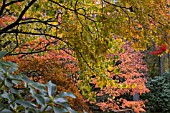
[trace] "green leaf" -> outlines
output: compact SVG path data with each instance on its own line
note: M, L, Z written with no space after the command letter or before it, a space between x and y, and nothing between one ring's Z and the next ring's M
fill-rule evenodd
M21 105L19 107L18 105L16 109L19 111L24 111L25 109L25 107Z
M18 94L19 94L23 91L20 90L17 90L11 87L9 89L11 93Z
M3 109L5 107L4 103L1 103L0 101L0 110ZM0 112L1 112L2 111L0 111Z
M22 80L27 83L33 83L33 81L32 81L27 77L24 75L22 75L21 77L21 81Z
M77 113L75 110L71 109L70 105L66 103L57 103L60 105L66 108L69 112L73 113Z
M5 51L0 51L0 59L1 59L5 56L7 52Z
M17 77L15 78L13 78L9 77L12 79L12 83L16 85L20 83L21 81L18 79L16 79L18 77L16 76L11 75L14 77ZM9 76L10 76L10 75L9 74Z
M59 103L63 103L68 102L68 100L64 98L60 97L56 97L55 96L54 101L56 104Z
M46 90L45 89L44 85L39 83L40 82L33 82L33 81L28 85L30 85L42 92Z
M8 94L5 90L2 95L1 93L1 96L4 98L8 98Z
M25 101L21 100L16 100L15 102L19 104L24 106L26 108L30 108L35 109L36 107L36 105L30 102Z
M18 70L17 66L12 66L14 67L10 67L8 71L10 73L14 72L14 71Z
M56 92L56 85L54 84L50 81L47 83L48 91L48 95L51 96Z
M51 100L50 99L49 97L44 97L45 102L47 103Z
M119 69L118 67L114 69L114 74L118 75L120 72L120 67Z
M38 94L34 94L33 98L34 96L38 104L43 105L45 105L45 101L43 97Z
M3 74L5 74L7 70L5 66L1 66L0 64L0 75L3 76L5 75Z
M13 62L1 62L1 64L5 65L3 66L13 67L17 67L17 64Z
M12 93L8 94L8 93L4 91L5 92L1 95L3 98L7 98L8 99L8 103L12 102L14 99L14 95ZM14 108L14 104L9 104L9 106L13 109Z
M4 77L2 72L0 72L0 81L4 81L5 78Z
M4 110L0 111L0 113L13 113L11 110L7 109L2 109Z
M60 3L62 3L66 0L59 0Z
M5 85L8 87L12 87L13 85L11 79L7 78L6 80L5 78Z
M77 98L76 97L73 93L69 92L63 92L58 95L59 96L63 97L68 96L73 98Z
M11 92L8 96L8 98L10 101L11 103L14 99L14 96Z
M37 103L41 105L45 105L45 100L40 94L36 94L34 90L34 88L30 87L28 88L30 88L30 92L35 99L36 99Z

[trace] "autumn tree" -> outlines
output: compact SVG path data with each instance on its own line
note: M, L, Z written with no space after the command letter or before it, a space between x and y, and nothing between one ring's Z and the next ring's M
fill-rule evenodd
M89 102L93 105L98 105L103 111L108 110L109 110L113 111L117 109L130 108L134 109L135 113L143 112L145 108L145 100L135 100L134 101L133 96L137 94L141 95L146 93L150 91L149 90L145 85L146 81L146 77L148 76L147 72L148 72L147 66L145 62L143 60L144 54L141 53L134 50L132 46L128 43L127 43L122 46L123 50L125 51L118 54L116 54L120 57L108 66L108 68L107 72L109 76L108 76L111 80L115 80L116 82L107 81L108 83L109 84L101 83L104 81L99 81L95 78L93 78L93 82L91 82L91 83L93 87L92 91L96 92L97 97L96 98L96 102ZM111 59L115 59L116 55L114 54L109 54L109 58ZM102 85L105 87L101 89ZM115 84L118 83L116 87Z
M56 51L52 50L49 50L49 51L42 54L38 53L26 55L20 54L21 55L10 56L6 56L4 59L8 61L14 62L18 64L18 71L15 73L21 73L27 75L31 80L45 84L49 81L51 81L56 84L57 90L56 94L57 93L64 92L70 92L74 93L77 98L73 99L72 98L68 98L70 104L76 111L83 112L83 110L84 110L90 113L88 107L85 102L85 98L81 95L75 83L73 81L75 80L72 78L76 78L76 75L79 70L78 66L77 65L77 60L73 57L71 55L72 51L62 48L64 49ZM21 47L16 49L15 51L23 51L21 52L27 51L31 48L32 49L36 47L36 49L38 49L42 48L45 44L50 43L44 38L39 38L39 39L31 41L31 42L23 44ZM50 40L51 43L54 40ZM37 44L34 42L38 42ZM53 44L50 45L53 46Z
M89 84L94 76L102 83L101 88L105 85L109 85L110 82L104 82L109 80L108 73L105 73L108 69L110 62L107 58L108 53L113 53L115 54L120 52L123 41L129 41L136 50L145 50L149 47L155 45L159 46L162 44L166 45L168 53L169 47L169 20L169 0L122 0L118 0L115 2L111 0L73 0L69 1L65 0L18 0L14 1L0 0L0 36L0 50L4 50L8 51L7 55L16 55L20 54L23 55L35 53L40 53L49 50L58 50L62 48L66 48L73 51L73 56L78 59L78 64L82 71L81 70L80 78L82 81L80 85L83 95L89 97L93 97L93 94L90 94L91 88ZM14 51L25 43L36 39L40 37L46 39L47 41L42 48L31 48L26 51ZM53 47L49 46L53 42Z
M21 44L27 41L37 38L37 36L46 37L47 39L54 38L58 41L60 41L60 46L67 45L75 51L75 56L81 61L94 63L92 61L101 61L102 54L103 54L116 47L113 36L116 35L120 37L131 41L136 48L141 49L146 49L146 46L151 45L150 41L151 42L155 42L156 44L165 43L169 51L168 41L169 33L169 24L168 26L169 19L168 12L169 0L156 1L158 0L141 1L127 0L119 0L115 3L109 0L101 0L93 1L89 0L85 1L77 0L70 1L60 0L62 1L54 0L34 0L9 1L3 0L0 5L1 5L0 16L1 22L1 26L0 35L2 36L1 43L1 49L7 49L9 53L7 54L14 54L13 50ZM117 50L113 51L116 52ZM91 61L89 59L93 60Z

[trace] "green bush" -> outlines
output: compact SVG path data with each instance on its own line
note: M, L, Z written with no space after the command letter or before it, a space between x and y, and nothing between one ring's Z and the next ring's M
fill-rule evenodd
M170 73L167 73L161 76L157 76L152 79L153 78L149 78L147 84L147 86L150 90L150 92L142 96L143 99L147 99L149 101L146 103L147 111L152 113L153 111L153 113L157 112L164 113L169 113L170 109Z
M18 70L17 69L17 64L12 62L5 62L1 60L4 55L7 54L3 51L0 51L0 113L44 113L48 112L60 113L67 112L72 113L76 113L76 111L72 110L69 104L68 105L68 100L64 97L68 96L74 98L76 97L71 93L65 92L58 94L57 95L56 85L54 84L50 81L46 84L42 84L38 82L31 81L27 76L23 75L14 75L14 71Z

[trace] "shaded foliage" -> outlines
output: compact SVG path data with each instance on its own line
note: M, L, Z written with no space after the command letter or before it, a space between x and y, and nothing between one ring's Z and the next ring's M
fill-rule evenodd
M84 97L80 94L78 89L73 81L77 76L79 69L77 66L77 62L75 58L68 54L69 52L71 55L72 51L67 50L63 49L63 50L56 51L50 50L48 52L41 54L36 54L12 56L8 56L4 59L14 62L16 62L19 66L19 73L23 73L28 76L33 80L41 83L45 83L49 81L51 81L57 85L57 91L58 93L63 92L73 92L76 96L78 98L72 99L73 98L68 98L69 102L72 107L78 111L84 112L82 111L84 110L88 111L88 107L84 101ZM24 48L25 46L24 46L20 48L22 51L29 48ZM32 47L31 44L33 43L28 43L27 46L30 45L30 47ZM42 46L40 45L35 46L38 48ZM41 39L42 43L46 40ZM35 45L34 43L34 45L33 48Z
M46 84L42 84L38 82L35 82L31 80L26 76L22 74L14 74L14 73L18 68L17 69L17 64L12 62L8 62L2 61L0 58L0 112L3 113L10 113L29 112L36 112L40 113L52 112L56 113L61 112L67 112L76 113L76 111L72 110L69 104L68 105L68 101L65 97L67 96L72 98L76 98L74 94L66 92L57 93L56 85L54 84L50 81ZM1 58L5 55L3 51L1 51L0 54Z
M147 111L149 113L153 113L158 112L165 113L169 113L170 109L170 74L168 73L165 74L161 76L156 76L153 78L149 78L147 84L146 84L147 86L150 90L150 92L146 94L145 93L142 97L143 99L147 99L149 101L146 103Z

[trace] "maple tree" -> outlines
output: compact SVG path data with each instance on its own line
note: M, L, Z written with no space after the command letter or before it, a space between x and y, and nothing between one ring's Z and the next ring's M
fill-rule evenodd
M105 96L103 95L109 95L104 98L106 99L100 98L104 100L98 101L96 102L98 103L90 102L97 105L103 110L113 110L123 108L133 108L136 113L143 112L145 107L144 102L145 104L145 100L141 101L143 100L134 101L131 99L128 100L127 96L128 94L132 96L138 93L139 94L141 95L145 93L149 92L149 89L145 86L147 74L147 66L143 60L143 54L139 52L136 52L129 43L127 43L123 45L122 48L124 48L124 52L122 52L118 54L120 57L117 61L122 61L120 65L115 66L116 62L114 65L110 65L108 68L109 78L111 79L108 84L101 89L100 90L101 86L100 82L102 81L97 81L96 78L93 78L93 80L92 84L95 84L94 89L100 89L98 90L93 90L98 94L96 94L98 98ZM114 80L118 82L117 86L113 85L116 84L112 81L111 83L111 80ZM108 55L113 59L114 59L115 55L113 54L112 55Z
M83 110L90 112L89 109L84 100L84 97L80 94L78 89L73 81L73 76L76 76L76 72L80 70L77 66L77 62L75 58L68 54L69 52L71 55L71 51L63 49L58 51L50 50L48 52L41 54L34 54L24 55L22 54L14 56L7 56L3 59L14 62L18 64L19 69L17 73L22 73L26 75L36 82L39 82L44 84L48 82L49 81L51 81L56 84L57 89L57 93L64 92L73 92L77 98L74 99L68 98L69 102L72 107L78 111L83 112ZM19 48L16 49L16 51L21 51L23 52L28 50L26 49L37 49L43 47L45 43L46 44L50 42L43 38L39 38L37 44L35 44L36 40L24 44ZM51 42L53 41L52 39Z
M0 35L3 36L1 43L2 47L0 48L2 49L6 48L9 52L10 55L16 47L23 43L30 40L35 39L40 36L45 36L47 39L54 38L62 43L60 46L67 45L75 51L75 56L81 61L85 61L93 63L92 61L100 62L102 58L98 57L112 49L117 47L113 42L114 39L113 36L118 34L119 38L124 38L128 40L133 44L136 49L146 49L146 46L151 45L150 42L156 42L156 44L164 43L167 47L167 50L169 50L169 28L168 24L169 20L168 8L169 4L169 0L151 0L147 1L127 0L117 0L117 2L110 0L86 0L88 1L78 0L69 1L61 0L33 0L9 1L3 0L0 5L1 5L0 16L1 22L1 26ZM5 47L5 42L8 42ZM91 61L88 59L93 59ZM116 50L112 52L116 52Z

